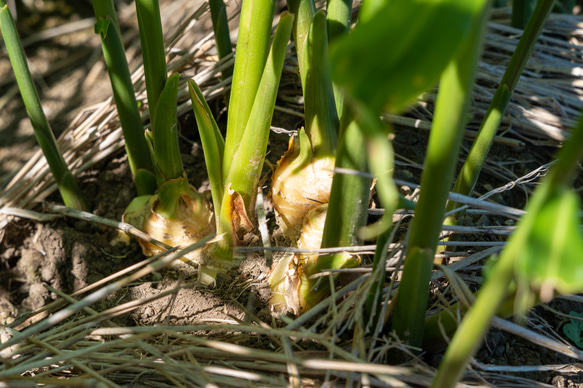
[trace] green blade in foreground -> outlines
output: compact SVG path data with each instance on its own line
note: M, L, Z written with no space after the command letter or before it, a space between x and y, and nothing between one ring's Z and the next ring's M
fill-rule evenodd
M367 175L347 174L338 171L333 178L325 223L322 237L321 248L346 247L360 244L358 232L366 223L371 180ZM306 284L302 288L304 293L303 297L307 306L312 307L330 294L330 283L328 277L311 278L311 275L327 270L353 267L359 264L359 260L352 258L344 253L338 253L319 257L305 269ZM339 168L359 172L367 171L366 142L363 131L355 119L346 124L340 136L336 156L335 169Z
M0 0L0 27L9 57L22 98L33 127L36 139L48 163L64 202L66 206L81 210L86 210L86 205L83 199L81 192L60 151L53 133L43 111L26 59L13 18L5 0Z
M477 64L481 51L482 40L486 23L487 1L480 1L482 6L472 17L473 24L471 34L467 36L463 46L452 59L442 75L437 99L433 124L426 155L424 169L421 180L421 191L412 223L403 274L396 301L392 329L401 340L415 347L420 347L422 343L425 315L435 248L437 244L445 212L445 207L465 126L465 121L473 87Z

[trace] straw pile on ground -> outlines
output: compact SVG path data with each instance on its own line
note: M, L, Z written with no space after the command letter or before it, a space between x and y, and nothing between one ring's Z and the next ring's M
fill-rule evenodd
M363 302L373 279L369 266L361 268L359 277L299 318L277 317L266 323L247 309L244 319L219 323L197 322L182 326L169 325L163 320L154 326L119 326L115 318L132 312L153 299L166 299L169 312L179 290L197 286L185 280L172 289L145 299L134 300L98 311L94 305L144 276L151 274L181 255L178 251L143 261L69 295L52 288L61 298L36 311L20 315L0 328L0 385L15 387L37 386L138 387L200 386L209 387L367 386L372 387L429 386L435 370L418 357L404 367L385 364L386 354L395 347L405 348L379 327L364 333L368 324L362 321ZM496 141L513 149L543 145L558 146L565 137L583 105L581 37L583 24L578 16L553 15L520 81ZM202 85L208 101L221 97L230 84L220 81L220 67L230 63L216 63L207 6L181 0L161 2L169 52L169 69L182 74L179 114L190 111L184 80L193 77ZM123 139L111 97L83 110L58 139L66 159L77 175L90 170L95 164L113 157L123 148ZM560 370L564 373L582 373L576 363L583 361L583 353L556 339L553 329L537 321L536 330L496 319L496 327L572 358L573 365L495 366L473 362L474 370L464 380L478 386L492 383L509 386L547 386L529 379L506 373ZM56 189L39 150L18 172L0 193L0 238L7 225L22 217L43 221L63 212L59 207L48 207L44 214L31 212ZM467 138L474 135L521 32L509 27L509 9L503 9L493 14L472 107L473 120L467 126ZM456 282L480 283L481 279L476 273L487 256L500 250L504 241L461 241L457 244L478 253L450 257L450 273L436 272L433 277L435 287L449 300L460 298ZM519 178L504 166L489 164L486 170L507 184L468 204L471 212L515 219L522 213L520 209L496 206L484 198L518 186L529 192L529 184L546 171L547 164ZM397 132L406 128L430 129L434 93L428 93L404 116L385 116L386 120L397 125ZM461 235L506 236L513 227L486 224L473 227L448 227L444 231ZM387 268L392 280L387 291L388 298L398 274L403 240L391 244L392 259L388 261ZM298 96L283 92L277 109L284 114L302 115ZM138 98L142 103L144 120L148 119L142 68L135 65L134 79ZM295 77L295 59L290 56L284 77L291 80ZM120 13L127 20L136 19L129 6ZM416 167L415 162L399 156L399 163ZM358 252L375 251L373 246L353 247ZM444 301L438 298L428 312L435 312ZM231 5L228 11L236 18L237 6ZM573 296L570 301L581 304L583 299Z

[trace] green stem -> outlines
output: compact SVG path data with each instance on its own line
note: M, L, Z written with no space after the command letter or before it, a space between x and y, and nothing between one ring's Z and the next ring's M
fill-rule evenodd
M274 12L275 0L244 0L242 5L232 85L228 113L227 133L225 141L225 150L222 173L224 180L230 172L231 164L241 142L248 123L268 55L272 24Z
M336 173L333 178L326 220L324 227L321 247L325 248L358 245L360 241L358 232L366 223L371 181L370 177L354 174ZM337 151L335 167L358 172L368 171L366 151L366 141L364 133L357 120L352 120L347 123L340 137ZM337 262L342 263L347 261L343 254L331 255ZM351 113L345 113L344 118L348 119ZM329 283L325 282L324 286Z
M245 131L240 145L235 154L229 157L225 148L225 158L233 160L224 184L229 186L243 197L248 214L254 214L254 200L263 165L277 93L293 22L293 15L284 12L280 17L280 21L276 30L273 42L257 92Z
M220 60L231 54L233 51L230 36L226 7L223 0L209 0L209 3L213 28L219 59ZM225 79L231 77L233 73L233 67L231 66L222 70L222 78Z
M434 119L429 141L421 184L422 188L411 228L408 251L403 270L403 276L399 289L392 328L400 339L413 346L420 347L422 343L425 314L434 255L442 225L446 202L457 160L457 156L465 125L465 119L470 100L486 19L487 10L484 10L474 25L471 35L446 68L441 77L439 93L437 98Z
M350 29L352 6L352 0L329 0L327 6L327 20L328 40L330 44L343 35L348 33ZM344 96L338 84L334 83L333 86L334 99L338 116L342 115L344 100Z
M308 41L308 37L313 18L316 11L313 0L288 0L287 2L288 8L290 13L294 14L293 36L296 48L296 52L298 59L300 78L302 85L302 89L305 94L306 86L307 72L310 67L308 60L308 52L306 48Z
M81 210L87 210L80 190L61 153L58 148L56 140L45 115L27 63L25 53L18 35L14 20L5 0L0 0L0 27L15 77L38 143L48 163L64 202L66 206Z
M329 204L329 209L323 233L322 248L357 245L359 244L358 230L366 224L371 181L369 177L354 174L336 173L333 178ZM368 170L366 152L366 140L363 132L356 120L352 120L347 125L340 137L337 152L335 168L364 172ZM345 114L346 118L351 114Z
M444 388L454 387L461 376L471 356L480 344L482 338L489 326L491 319L499 308L508 292L507 286L512 280L514 264L510 250L506 250L494 267L492 272L480 291L476 302L465 317L448 347L443 361L440 365L437 375L432 383L431 388Z
M145 137L141 117L139 112L129 69L119 31L113 0L94 0L93 5L97 21L96 32L100 33L105 62L109 73L114 97L124 137L126 150L131 171L139 195L149 195L155 192L157 187L154 169Z
M151 122L155 123L155 116L157 109L158 100L166 83L167 77L167 73L164 44L159 4L158 0L136 0L136 7L144 67L147 95Z
M453 192L468 195L472 194L495 135L504 116L505 111L510 101L513 92L516 87L520 77L545 24L554 4L554 0L540 0L521 37L499 86L489 106L472 147L455 183ZM448 205L447 211L455 210L459 205L452 201Z
M335 105L328 54L328 50L326 26L326 17L324 11L318 11L313 18L304 49L307 62L307 68L305 72L304 91L305 127L313 149L313 153L315 158L334 156L337 140L338 117Z
M158 101L155 120L153 125L154 154L157 167L164 181L180 178L184 175L179 145L177 127L177 94L180 74L175 73L169 78L162 92Z
M336 173L333 178L327 214L322 237L321 248L339 247L359 245L360 241L358 232L366 223L371 180L368 176L354 174ZM330 294L330 283L328 277L310 278L313 274L326 270L353 267L359 262L349 257L344 253L338 253L319 257L305 269L306 285L302 284L302 289L309 290L303 295L307 305L311 307ZM339 168L360 172L367 171L366 140L364 134L357 121L357 119L349 122L340 137L337 151L335 168ZM349 117L349 112L343 117Z

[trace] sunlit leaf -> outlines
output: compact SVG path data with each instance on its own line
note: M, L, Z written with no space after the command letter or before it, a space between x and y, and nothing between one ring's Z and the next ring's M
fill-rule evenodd
M523 290L529 288L538 291L542 300L547 301L551 299L555 291L565 294L576 292L583 290L583 240L579 229L580 221L578 214L580 207L580 201L577 194L571 189L562 185L552 190L546 182L534 195L527 209L528 213L524 220L524 239L516 261L515 269L519 288Z
M422 92L435 85L444 68L470 33L471 26L483 8L483 2L462 0L393 0L374 7L374 12L369 12L364 22L358 24L352 33L340 39L331 48L331 60L334 81L346 88L350 94L375 108L380 108L386 105L393 111L401 109L415 98Z

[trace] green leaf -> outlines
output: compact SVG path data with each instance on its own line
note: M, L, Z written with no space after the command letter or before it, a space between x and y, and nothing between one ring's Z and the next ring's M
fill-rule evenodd
M107 19L104 19L97 21L94 26L94 30L95 34L100 34L100 35L104 40L107 36L107 32L109 27L111 23L111 20Z
M399 110L414 99L422 92L435 85L439 77L460 46L468 36L472 25L483 8L483 1L451 0L394 0L375 6L364 22L358 24L351 34L340 39L331 48L331 57L333 80L347 89L349 93L375 108L379 109L386 105L393 111Z
M565 324L563 327L563 332L567 338L568 338L579 348L583 349L583 340L582 336L583 326L583 321L580 320L570 319L570 323ZM579 314L574 311L570 311L569 315L583 319L583 315Z
M210 184L213 201L215 208L220 209L223 196L222 169L222 162L224 150L224 140L221 134L210 109L200 89L194 80L188 80L188 86L193 108L197 123L202 143Z
M179 74L177 73L169 77L159 98L153 123L153 136L154 144L155 162L164 180L176 179L182 177L183 173L183 168L180 154L177 127L177 94L179 83Z
M531 204L527 208L528 212L523 222L523 237L523 243L516 260L515 268L519 290L524 290L528 288L538 291L543 302L550 300L553 296L555 291L565 294L574 293L583 290L583 240L579 229L580 221L578 214L580 207L580 201L577 194L565 185L551 186L545 182L531 199Z

